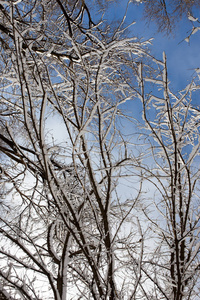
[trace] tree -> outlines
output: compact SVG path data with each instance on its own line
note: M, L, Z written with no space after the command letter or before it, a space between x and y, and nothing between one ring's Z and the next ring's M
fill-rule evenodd
M4 1L0 8L2 22L0 26L1 52L0 98L1 104L0 119L1 125L0 140L1 162L0 173L1 195L0 258L2 266L0 272L0 291L5 298L20 299L114 299L196 299L198 295L199 255L199 236L198 186L199 168L195 166L199 153L199 110L192 105L193 92L199 90L198 79L190 84L185 90L177 94L171 92L168 80L166 58L162 62L151 56L147 50L148 43L126 35L125 17L117 28L111 28L102 21L94 19L92 10L86 1L52 1L46 0L24 1ZM143 121L129 110L133 104L143 113ZM126 197L123 186L124 182L130 185L131 197ZM154 186L147 197L145 188L148 182ZM124 127L133 128L138 127L130 133L125 132ZM153 201L158 212L152 207Z
M155 163L153 169L150 163L142 165L143 170L143 175L155 188L154 203L153 214L151 205L143 210L147 218L152 224L152 230L156 232L155 239L157 245L153 254L145 264L153 266L147 271L152 277L158 299L196 299L199 295L199 273L200 267L199 254L200 250L199 235L199 223L200 219L199 208L199 172L198 159L200 147L199 132L199 109L192 106L192 101L194 94L199 92L199 82L193 81L182 91L175 95L170 89L170 85L167 73L166 57L164 53L163 62L157 61L159 71L156 79L149 78L143 75L141 65L139 73L139 80L141 91L140 96L143 106L143 116L147 130L150 131L149 146L149 155ZM148 85L149 81L156 85L151 93L145 92L149 90Z
M156 0L150 1L152 0L145 0L144 3L144 18L148 20L148 22L152 22L152 21L156 23L158 28L158 31L166 32L168 34L172 33L173 29L183 16L190 16L190 15L195 17L195 10L198 10L200 6L200 1L198 0L197 1L179 0L173 1L175 0L161 0L163 1Z
M2 105L0 147L2 154L1 180L6 190L4 201L12 208L12 212L4 211L0 231L2 240L1 253L2 268L0 272L2 286L15 299L65 299L75 292L77 298L94 299L117 299L126 297L126 293L137 290L139 280L134 280L138 275L140 256L141 245L136 243L133 231L123 234L122 228L126 222L133 227L132 212L141 192L141 182L138 183L138 189L131 201L120 200L117 195L117 185L121 177L126 175L130 160L128 143L120 132L120 120L126 118L119 109L127 101L134 98L134 89L137 60L144 58L146 41L142 43L133 38L120 38L124 34L123 23L112 35L102 22L94 22L85 2L76 1L73 10L67 1L34 1L4 2L0 7L2 20L1 29L1 99ZM62 138L58 138L58 131L54 135L50 129L53 120L62 124ZM130 277L126 278L127 264L133 256L138 261L130 269ZM115 278L122 278L117 283ZM127 285L131 291L126 291Z

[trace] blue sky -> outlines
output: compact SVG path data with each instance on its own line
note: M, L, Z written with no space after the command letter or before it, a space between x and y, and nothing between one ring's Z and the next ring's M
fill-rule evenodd
M161 60L163 51L166 51L168 66L168 74L174 90L182 90L191 80L191 76L194 75L194 69L200 67L200 30L192 36L188 44L184 39L187 37L193 26L192 22L185 17L180 21L179 19L172 35L168 36L164 33L158 33L156 25L152 23L148 26L143 16L143 4L138 5L134 3L130 3L126 20L128 24L136 20L136 24L132 28L133 36L143 37L144 39L154 38L152 46L150 47L152 55ZM121 18L126 10L127 0L123 0L115 5L112 4L107 18L115 20ZM199 17L200 21L200 9L194 12L194 17ZM198 25L196 21L193 25Z

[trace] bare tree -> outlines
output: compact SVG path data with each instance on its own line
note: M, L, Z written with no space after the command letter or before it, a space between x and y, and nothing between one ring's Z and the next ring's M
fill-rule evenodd
M111 35L102 21L95 23L85 2L76 1L72 9L67 1L5 1L0 7L0 12L3 22L1 26L1 81L0 85L2 109L1 120L0 149L2 154L1 169L1 179L7 192L4 200L12 209L11 213L7 210L2 214L0 231L1 237L0 257L2 264L0 272L2 292L3 288L15 299L64 299L72 297L90 299L121 299L137 290L140 280L140 261L143 254L143 243L138 244L132 227L134 223L132 212L141 192L141 181L131 201L119 200L117 186L121 178L130 172L125 170L130 164L129 145L120 132L120 122L126 117L120 109L128 101L135 98L134 86L138 60L143 60L145 44L134 38L121 38L125 31L122 23ZM141 240L144 234L138 220L137 224L139 231L134 229ZM60 124L59 132L53 132L52 121ZM126 230L124 234L122 229L125 223L129 224L130 230ZM129 268L130 277L126 277Z
M0 169L1 201L0 233L1 237L0 248L0 289L2 297L16 299L105 299L196 299L198 295L199 255L199 169L198 165L199 145L199 110L191 105L194 92L199 91L198 81L194 81L178 94L172 93L169 86L165 55L162 63L146 52L147 42L141 42L134 38L126 37L124 18L117 28L109 28L102 19L96 21L86 1L52 1L46 0L24 1L4 1L0 6L1 22L0 26L1 54L0 86L1 100L0 122L1 126L0 139L1 163ZM126 111L128 102L141 106L137 99L142 101L143 127L129 136L122 126L133 127L134 121L139 128L139 120ZM120 189L127 178L131 187L132 197L125 197ZM146 143L135 146L138 132ZM148 182L153 185L148 198L144 190Z
M143 1L136 1L139 2L144 2L144 18L149 22L153 22L157 23L158 31L166 32L168 34L173 33L173 30L178 23L181 19L181 18L185 16L191 15L195 17L195 12L199 9L200 5L200 1L199 0L195 1L181 0L147 0ZM192 22L192 17L191 20Z
M163 61L155 61L158 66L158 74L154 79L144 75L140 64L139 72L140 96L143 106L143 116L146 127L150 134L148 139L151 163L142 164L143 176L155 187L154 202L154 208L150 205L144 209L145 215L152 224L152 229L155 234L154 246L152 246L153 252L146 261L147 275L153 284L154 288L153 295L157 295L157 299L197 299L199 296L199 272L200 268L199 255L200 250L199 235L199 222L200 218L199 205L199 153L200 147L199 132L200 128L199 117L200 112L198 108L193 107L192 100L199 91L199 85L198 80L191 83L181 92L175 94L171 91L167 71L166 58L164 53ZM149 88L149 84L154 85L151 88L152 93L148 93Z

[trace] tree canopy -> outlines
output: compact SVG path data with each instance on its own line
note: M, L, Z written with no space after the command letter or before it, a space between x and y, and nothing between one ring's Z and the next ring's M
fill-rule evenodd
M166 55L160 60L152 56L148 47L152 40L141 40L133 36L124 18L116 25L110 24L93 8L90 1L37 0L33 1L2 1L0 5L1 22L0 27L0 184L1 188L0 219L0 298L5 299L55 300L78 299L124 299L165 299L172 300L199 299L200 246L199 237L200 227L199 194L200 110L192 101L199 95L199 72L197 68L195 76L183 90L175 92L169 79ZM102 12L105 3L97 0L98 8Z

